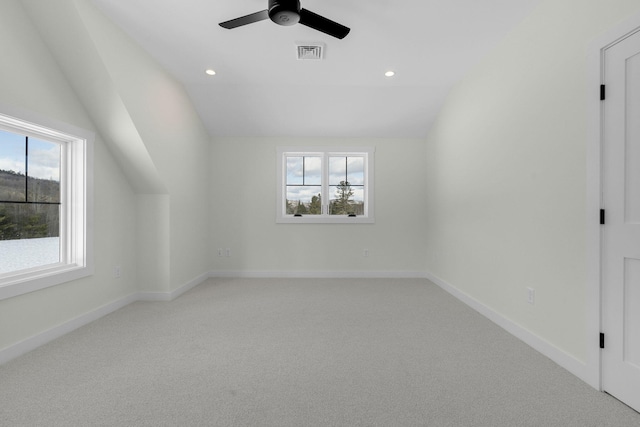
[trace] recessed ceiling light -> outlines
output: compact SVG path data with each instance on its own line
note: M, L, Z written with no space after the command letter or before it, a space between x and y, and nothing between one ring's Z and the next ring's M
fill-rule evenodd
M206 71L205 69L205 73L208 75L212 76L216 74L215 70L211 69L207 69Z
M387 77L391 77L395 75L395 72L393 71L387 71L386 73L385 71L385 76Z

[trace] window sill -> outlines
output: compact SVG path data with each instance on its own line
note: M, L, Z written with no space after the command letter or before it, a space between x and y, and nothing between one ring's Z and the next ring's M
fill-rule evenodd
M60 284L75 280L92 275L94 270L90 267L84 266L79 266L75 264L54 264L46 267L35 268L16 273L9 273L0 275L0 300L6 299Z
M276 218L276 223L289 224L371 224L375 223L375 218L362 216L353 217L341 216L328 217L326 216L322 217L309 215L309 216L296 217L292 216L280 217Z

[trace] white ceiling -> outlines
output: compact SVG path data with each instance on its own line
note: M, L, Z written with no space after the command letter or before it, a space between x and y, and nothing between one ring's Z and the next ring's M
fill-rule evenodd
M301 0L303 7L351 28L350 34L342 41L301 25L282 27L267 20L230 30L221 28L218 23L268 8L266 0L92 0L110 19L123 29L184 85L211 136L374 137L424 137L452 86L515 26L522 21L539 0ZM324 61L301 61L296 58L295 42L322 42L326 44L326 55ZM212 67L218 73L210 78L203 71ZM394 70L397 74L391 79L384 76L386 70Z

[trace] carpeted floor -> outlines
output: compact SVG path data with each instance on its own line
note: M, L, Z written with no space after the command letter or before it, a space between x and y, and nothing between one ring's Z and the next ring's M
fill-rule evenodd
M135 303L0 367L0 426L509 426L640 426L640 415L607 395L598 392L426 280L398 279L213 279L169 303Z

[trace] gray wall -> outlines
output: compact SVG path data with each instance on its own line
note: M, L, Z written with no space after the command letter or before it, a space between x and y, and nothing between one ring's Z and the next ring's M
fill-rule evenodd
M93 8L90 2L70 0L52 2L7 0L0 2L0 49L3 53L3 66L0 71L0 100L15 109L25 109L96 133L95 158L95 276L0 301L0 352L65 324L76 325L91 317L90 313L100 313L140 296L166 298L178 289L206 278L210 269L209 167L210 139L181 85L176 82L144 52ZM122 278L115 279L113 271L115 265L122 266Z
M388 274L416 276L424 271L425 241L423 218L426 207L425 180L425 145L423 140L391 139L327 139L293 138L288 139L266 138L229 138L213 140L211 201L212 205L212 244L214 248L231 248L232 257L214 257L214 270L223 274L238 272L247 275L281 275L296 274L319 275L348 274L368 276L380 274ZM276 224L276 150L277 146L375 146L375 224ZM363 257L363 249L369 249L369 257Z
M94 239L95 275L87 278L56 286L43 290L0 301L0 350L132 293L136 286L135 277L136 262L135 243L135 194L99 134L94 144L95 214L95 234ZM0 3L0 48L3 64L0 68L0 100L13 108L22 109L95 132L95 127L41 38L37 29L17 1L5 0ZM121 265L126 274L120 279L113 278L113 265Z
M415 275L430 273L580 364L588 363L591 341L587 327L586 244L587 47L593 38L640 8L637 0L543 0L532 14L454 88L426 140L215 139L208 138L182 87L174 81L155 62L84 1L0 1L0 50L4 54L0 73L0 100L98 133L95 152L95 276L0 302L0 350L100 307L138 292L169 293L213 270L215 274L328 275L341 273ZM280 145L363 145L376 147L376 224L354 226L275 224L276 147ZM526 287L536 289L536 306L526 303ZM217 258L217 247L231 248L232 257ZM113 265L123 265L123 278L112 278ZM361 256L366 247L371 257Z
M518 27L453 90L427 138L428 177L426 181L429 201L425 219L427 231L427 271L575 360L576 371L591 361L590 355L597 346L597 331L588 330L586 259L587 123L588 90L597 93L599 86L587 87L589 44L595 37L638 9L640 5L633 0L582 1L578 0L543 1L524 22ZM527 286L536 289L535 306L527 304ZM597 377L598 366L585 366L590 375Z

